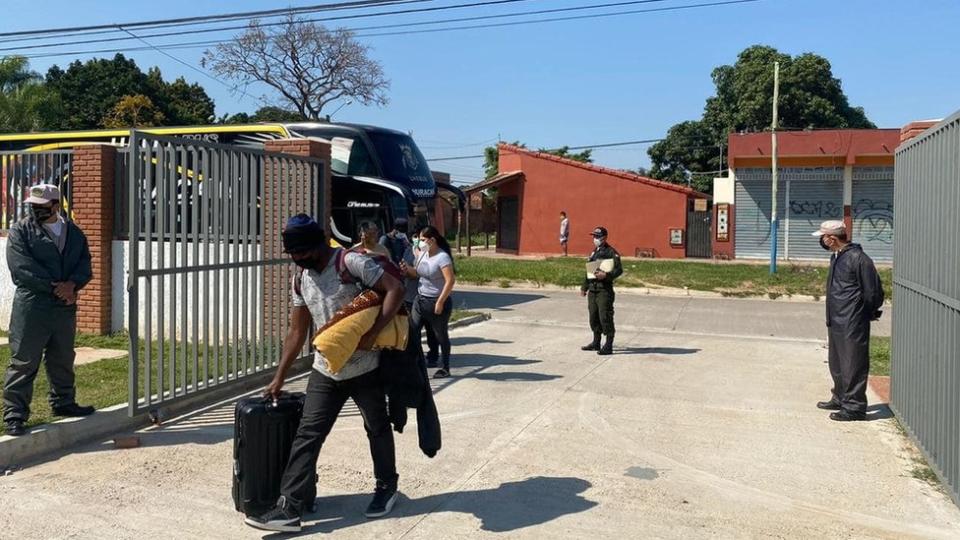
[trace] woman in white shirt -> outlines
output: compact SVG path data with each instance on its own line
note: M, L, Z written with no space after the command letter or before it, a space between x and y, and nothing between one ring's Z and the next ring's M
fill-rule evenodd
M411 325L418 340L424 326L428 326L438 340L443 366L434 374L435 379L449 376L450 344L448 329L452 306L451 294L456 280L452 256L449 244L436 228L427 225L421 232L418 240L420 251L412 267L404 263L400 267L410 278L419 278L418 292L411 315Z

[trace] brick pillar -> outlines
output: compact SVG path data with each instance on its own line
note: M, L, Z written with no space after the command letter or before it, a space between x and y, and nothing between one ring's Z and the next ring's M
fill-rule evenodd
M72 197L70 204L74 222L82 229L87 238L92 259L93 279L80 293L78 303L78 331L108 335L112 329L112 244L114 229L114 190L115 148L107 145L79 146L74 152L72 175Z
M330 224L330 217L332 212L331 181L331 171L330 167L331 153L331 144L309 139L280 139L266 142L265 151L305 157L318 158L324 160L324 180L323 184L325 191L324 196L325 206L322 210L323 214L321 222L321 216L312 216L324 226L328 239L331 235ZM276 185L282 190L291 190L290 179L284 179L267 170L266 175L267 186L273 178ZM279 224L281 228L287 216L283 216Z
M264 167L264 202L263 206L265 230L263 236L263 255L265 259L282 258L281 232L288 217L301 212L312 213L313 202L303 198L302 194L308 193L308 180L305 175L298 175L288 167L268 157ZM266 142L265 151L293 156L320 158L325 162L322 181L324 206L321 210L322 214L313 216L325 229L328 239L331 235L330 220L332 208L331 195L330 144L307 139L284 139ZM267 329L276 329L281 333L274 338L281 339L287 326L289 315L284 308L290 295L290 274L292 263L289 267L277 266L266 266L263 273L264 323Z

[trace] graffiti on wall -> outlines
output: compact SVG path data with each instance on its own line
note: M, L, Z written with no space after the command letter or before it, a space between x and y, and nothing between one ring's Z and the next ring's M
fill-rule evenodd
M841 218L843 213L843 209L842 205L832 201L820 200L792 200L790 203L790 216L802 217L824 219L837 218Z
M853 209L854 223L854 230L859 231L861 236L859 240L863 242L879 242L887 244L893 244L893 204L889 201L862 198L855 202Z

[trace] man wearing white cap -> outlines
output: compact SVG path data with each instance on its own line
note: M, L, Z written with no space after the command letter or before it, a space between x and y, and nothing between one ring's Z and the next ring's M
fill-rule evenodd
M884 291L873 261L863 251L860 245L849 242L844 221L825 221L812 236L818 237L822 248L833 252L828 275L826 299L826 322L828 329L829 351L829 367L834 384L831 399L817 404L819 408L832 411L830 419L838 421L852 421L866 419L866 388L869 369L870 322L880 317L884 298Z
M50 384L49 402L56 416L85 416L94 413L93 407L80 406L75 402L74 350L77 310L77 293L92 279L91 256L85 235L72 221L64 220L60 213L60 192L56 185L41 184L30 187L26 202L31 214L10 227L7 245L7 260L12 280L16 287L9 330L10 360L4 380L3 394L5 431L8 435L19 436L26 432L24 425L29 417L34 381L43 360Z

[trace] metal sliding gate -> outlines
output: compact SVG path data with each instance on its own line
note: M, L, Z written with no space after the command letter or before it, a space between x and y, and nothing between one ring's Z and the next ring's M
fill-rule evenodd
M29 187L41 183L53 184L59 187L61 192L61 207L67 216L71 216L72 186L71 182L73 150L56 150L40 152L23 151L17 152L0 152L0 230L6 230L27 214L25 201Z
M324 166L321 160L183 139L147 135L136 131L131 133L124 204L128 227L127 257L128 325L130 333L129 414L133 416L209 390L234 384L277 366L289 315L290 261L282 256L280 229L288 216L302 212L317 216L326 208Z
M893 324L891 378L891 405L901 423L919 444L920 448L956 503L960 504L960 221L955 217L960 199L960 111L912 139L902 144L896 151L894 207L896 211L894 226Z

